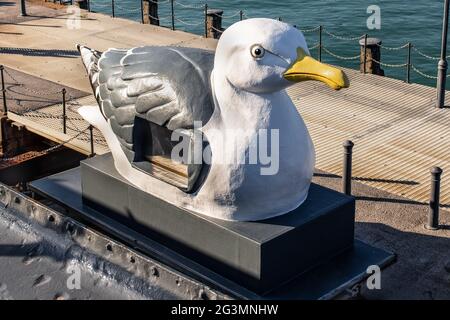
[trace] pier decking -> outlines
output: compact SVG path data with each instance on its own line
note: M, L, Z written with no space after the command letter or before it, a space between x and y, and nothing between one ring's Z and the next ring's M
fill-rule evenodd
M76 110L81 105L94 105L97 103L93 95L78 99L73 102L67 108L67 120L66 133L63 133L63 124L61 114L63 108L62 103L52 105L35 110L30 110L19 115L12 112L8 112L8 118L14 121L25 125L28 130L57 143L63 143L67 147L89 156L91 152L89 124L83 120ZM93 128L94 148L94 153L100 155L109 152L106 142L99 131Z
M336 92L319 83L301 83L288 90L309 129L315 144L317 156L317 168L335 175L341 175L342 165L343 141L349 139L355 143L353 173L354 178L360 182L419 202L427 202L429 195L430 167L437 165L444 169L441 196L443 206L450 207L450 181L446 174L450 169L450 109L434 109L435 89L417 84L409 84L389 78L362 74L358 71L345 69L352 84L349 89ZM12 68L90 93L90 86L79 58L75 56L52 56L53 50L74 50L76 42L101 50L111 47L129 47L148 44L190 46L214 49L216 42L199 36L152 26L92 13L83 12L80 29L67 31L68 15L13 24L0 24L0 30L6 32L0 39L0 63ZM15 121L22 123L32 131L64 141L76 132L68 131L68 136L61 136L61 119L44 119L28 114L20 116L10 113L9 117ZM88 150L88 142L82 136L71 143L75 148ZM61 115L61 105L53 105L45 108L45 112ZM107 148L99 137L95 147L97 153L107 152ZM93 104L91 96L77 100L81 104ZM88 125L76 120L79 128ZM27 51L13 50L15 48L27 48Z
M450 109L434 109L436 92L434 88L413 84L407 84L401 81L389 78L362 74L357 71L345 69L351 84L349 89L335 92L321 84L307 83L296 85L288 91L307 125L315 145L317 158L316 166L321 170L338 175L342 174L343 142L348 139L355 143L353 161L353 179L365 184L420 202L427 202L429 198L430 182L430 170L432 166L440 166L445 172L450 170ZM441 204L448 207L450 203L450 180L444 175L441 188Z

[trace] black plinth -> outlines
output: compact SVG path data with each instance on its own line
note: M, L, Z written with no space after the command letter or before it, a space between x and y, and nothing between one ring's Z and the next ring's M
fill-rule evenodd
M264 295L257 294L225 278L214 271L202 266L155 241L110 218L102 212L97 211L84 204L82 200L81 183L81 171L79 167L50 176L32 182L28 185L34 193L48 198L66 208L66 213L89 226L109 235L134 248L156 259L161 263L180 271L183 275L191 277L220 290L234 297L242 299L330 299L359 283L369 276L366 271L368 266L377 265L382 269L395 261L395 255L364 243L355 239L353 247L323 264L313 268L291 281ZM282 271L285 266L280 265L278 272Z
M176 207L137 189L118 174L113 165L112 157L108 154L83 161L81 165L81 178L83 203L138 232L147 236L186 257L255 292L261 293L269 291L317 265L326 262L335 256L352 247L354 239L354 202L353 198L313 184L308 199L302 206L288 214L275 218L259 222L227 222L199 215Z

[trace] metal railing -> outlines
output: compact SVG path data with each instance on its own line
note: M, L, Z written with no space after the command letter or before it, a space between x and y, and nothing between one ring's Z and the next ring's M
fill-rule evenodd
M96 155L94 148L95 144L107 147L106 141L102 135L98 133L94 133L94 128L90 125L86 126L80 124L86 124L85 120L76 112L76 109L82 105L72 96L71 96L65 88L60 89L56 91L52 91L36 90L27 86L21 82L7 69L0 65L0 72L3 106L3 114L12 113L37 120L42 120L51 119L61 121L62 125L62 133L70 136L68 139L60 143L40 152L44 154L54 151L76 139L80 141L89 142L90 146L90 156ZM32 108L21 107L20 111L16 110L8 109L7 102L7 91L6 84L21 88L28 95L30 94L43 100L47 100L50 106L53 103L58 104L54 97L60 97L60 99L56 98L61 104L61 110L59 114L46 112L38 109ZM10 158L0 158L3 161L14 159ZM69 116L68 111L75 115ZM16 91L15 94L23 94Z
M396 69L405 68L405 82L411 83L411 77L412 73L423 78L428 79L436 80L438 76L427 74L420 65L414 62L413 55L416 55L431 62L435 62L439 61L440 57L431 55L426 53L409 42L399 46L393 47L377 44L382 49L391 52L398 52L405 50L405 63L388 63L372 59L368 62L366 55L361 54L361 47L358 42L357 48L360 53L350 56L336 53L329 45L325 45L326 37L335 41L341 41L351 43L365 39L363 49L367 48L367 34L358 35L338 34L324 26L318 26L306 28L301 28L295 25L293 25L305 34L310 35L317 35L318 42L314 45L310 47L310 51L317 50L317 57L320 62L325 54L335 59L347 62L354 62L362 65L362 69L365 74L366 70L366 65L371 62L378 64L383 67ZM215 26L207 23L208 9L208 4L201 2L192 2L177 0L144 0L159 6L165 6L165 12L169 13L164 16L153 16L149 14L150 18L157 22L162 26L166 26L175 31L179 25L189 28L194 27L199 30L203 29L204 36L208 38L208 27L219 36L224 32L225 28L218 28ZM122 13L136 13L143 10L142 0L140 6L130 7L124 7L123 5L117 4L117 0L106 0L110 3L97 0L89 0L90 3L89 8L93 5L100 8L111 7L111 13L114 18L116 12L116 8L121 10ZM237 10L225 15L219 15L212 13L209 15L217 15L223 21L229 24L241 20L250 18L246 12L242 10ZM178 10L189 10L198 12L198 18L203 17L197 20L182 18L176 15ZM142 22L144 21L143 12L141 12Z

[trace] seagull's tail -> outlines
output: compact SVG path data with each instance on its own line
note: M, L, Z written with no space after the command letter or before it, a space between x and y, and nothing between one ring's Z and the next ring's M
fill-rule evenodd
M98 63L102 53L79 44L77 44L77 48L80 53L83 63L87 71L93 91L97 100L98 100L98 89L99 83L98 79L99 75L99 70Z

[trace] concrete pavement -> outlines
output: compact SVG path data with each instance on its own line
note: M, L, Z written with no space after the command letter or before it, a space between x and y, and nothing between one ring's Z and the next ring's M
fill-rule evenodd
M42 9L40 10L51 13L53 17L11 22L11 17L0 17L0 63L18 70L83 91L90 92L90 86L80 59L75 56L59 56L54 54L55 50L66 50L73 51L78 42L101 51L112 47L121 48L126 48L144 45L172 45L196 47L208 49L214 49L217 41L213 39L206 39L200 36L178 31L146 25L120 18L112 18L108 16L68 7L62 10ZM24 48L29 49L21 51L11 49Z

